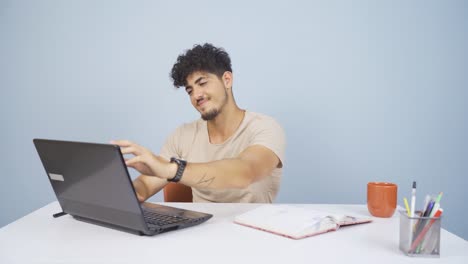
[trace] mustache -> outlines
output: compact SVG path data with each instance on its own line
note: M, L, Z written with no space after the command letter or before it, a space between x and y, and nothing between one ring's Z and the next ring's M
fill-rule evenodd
M204 96L202 97L201 97L197 99L196 100L197 105L202 101L210 99L209 98Z

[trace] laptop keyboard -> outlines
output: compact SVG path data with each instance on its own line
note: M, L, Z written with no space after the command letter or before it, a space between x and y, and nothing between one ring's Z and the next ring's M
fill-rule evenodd
M188 221L189 219L182 217L178 216L166 215L150 211L144 210L143 211L143 215L147 223L158 226L162 226Z

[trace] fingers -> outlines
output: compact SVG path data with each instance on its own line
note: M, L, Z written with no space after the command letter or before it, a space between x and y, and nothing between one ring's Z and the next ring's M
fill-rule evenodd
M151 161L145 156L136 156L134 157L129 159L125 159L125 164L130 167L137 169L139 169L136 167L141 167L142 165L147 167L150 168L150 165Z
M110 143L120 146L120 150L123 155L129 154L133 154L135 156L125 160L126 166L131 167L136 170L143 174L148 175L153 175L154 173L151 168L154 162L152 158L156 156L149 151L149 150L130 141L126 140L115 140Z
M134 144L134 143L128 140L113 140L109 142L112 144L113 144L117 145L121 147L129 147L136 144Z
M121 147L120 149L122 154L134 154L136 156L142 154L140 150L136 147L132 146L133 147Z
M127 166L133 167L138 163L142 163L146 164L145 163L142 158L142 156L136 156L134 157L129 159L125 159L125 162Z
M125 163L127 166L132 168L140 172L141 174L155 176L154 172L151 170L150 166L149 166L146 161L148 161L140 156L135 157L130 159L125 159Z
M113 144L117 145L120 147L122 154L134 154L135 156L140 155L142 155L150 151L143 147L130 141L126 140L114 140L110 143Z

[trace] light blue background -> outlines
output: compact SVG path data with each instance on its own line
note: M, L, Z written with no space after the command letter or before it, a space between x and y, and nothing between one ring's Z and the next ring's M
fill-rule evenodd
M468 5L466 1L244 1L79 1L10 1L0 0L0 71L1 143L0 227L5 225L56 199L31 141L36 137L98 142L127 138L142 144L157 152L165 139L179 124L199 118L184 91L173 89L169 77L169 72L178 54L196 43L210 42L225 48L231 54L235 79L234 92L240 107L274 116L285 128L288 142L282 187L277 202L288 203L366 203L366 184L370 181L389 181L399 184L399 203L410 194L411 181L417 180L419 208L425 195L444 191L442 205L445 210L443 227L464 238L468 239L466 193L468 182L468 113L466 103L468 96ZM152 201L162 201L160 193Z

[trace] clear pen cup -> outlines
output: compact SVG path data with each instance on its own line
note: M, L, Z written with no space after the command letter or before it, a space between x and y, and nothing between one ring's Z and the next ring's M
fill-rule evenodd
M408 216L406 211L399 211L400 215L400 224L399 247L402 252L409 256L416 257L440 257L440 243L441 221L441 217L420 217L421 213L420 211L415 212L415 217Z

